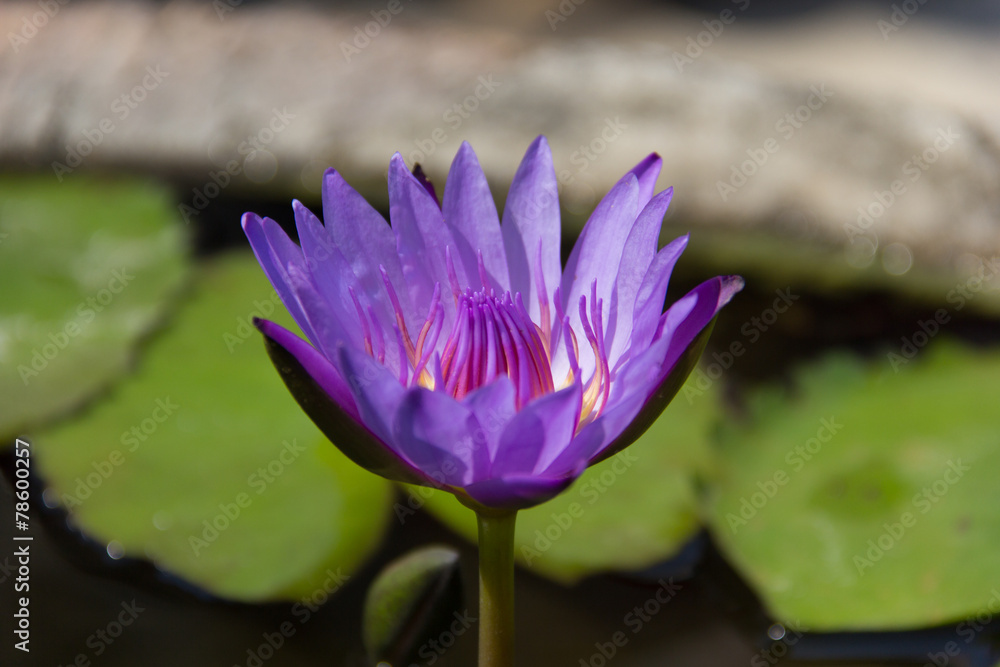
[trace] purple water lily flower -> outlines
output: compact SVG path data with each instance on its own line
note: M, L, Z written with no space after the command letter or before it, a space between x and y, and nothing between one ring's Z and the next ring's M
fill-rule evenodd
M684 236L656 251L661 223L673 191L653 192L662 161L653 153L628 172L598 204L562 270L560 264L560 217L556 177L547 141L540 136L529 148L512 182L501 223L485 177L471 146L463 144L452 164L441 201L418 167L411 175L398 152L391 160L388 177L391 225L332 169L324 175L322 223L298 201L293 203L299 240L296 246L274 221L248 212L241 222L259 262L309 342L272 322L257 320L272 359L298 403L337 447L361 466L392 480L448 489L473 508L517 509L533 506L561 492L589 466L618 452L644 432L676 393L700 356L717 311L744 285L739 277L716 277L700 285L662 312L669 276L688 239Z

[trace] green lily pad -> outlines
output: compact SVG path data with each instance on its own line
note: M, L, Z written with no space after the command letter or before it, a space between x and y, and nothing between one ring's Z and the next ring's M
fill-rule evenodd
M288 315L251 254L224 256L204 267L191 300L182 306L170 328L150 344L135 376L117 385L112 395L81 419L38 434L34 441L40 473L51 483L46 498L63 503L86 532L109 545L109 552L149 558L159 566L221 596L246 601L325 598L330 588L352 575L379 542L386 523L392 489L387 482L353 465L325 440L288 393L268 358L260 335L249 321L255 314L292 326Z
M137 341L161 317L187 270L185 237L167 192L146 182L108 181L72 177L59 184L51 177L4 177L0 181L0 285L0 403L0 435L9 437L42 420L71 409L125 372Z
M565 493L539 506L518 513L514 548L519 564L539 574L568 585L590 575L610 571L637 571L672 557L701 527L695 481L710 463L709 435L719 413L718 384L697 369L662 415L640 439L620 453L588 469ZM396 505L396 517L403 521L415 507L424 504L433 515L473 542L478 531L474 514L450 494L421 487L411 487L409 499Z
M1000 574L995 565L1000 543L1000 351L976 352L935 341L918 359L882 356L869 366L846 355L834 356L801 371L795 395L775 389L760 391L751 404L749 426L725 428L721 438L720 467L709 501L709 522L718 543L777 619L793 627L822 631L902 629L953 622L988 609L1000 598Z

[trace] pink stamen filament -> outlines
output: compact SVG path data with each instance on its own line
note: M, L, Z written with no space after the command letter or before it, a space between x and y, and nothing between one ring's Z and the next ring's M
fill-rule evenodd
M590 298L582 294L578 303L580 325L594 356L594 371L588 382L582 375L577 335L563 310L559 287L554 292L555 320L551 316L551 307L541 270L541 257L539 253L536 287L541 324L533 322L519 293L499 296L491 289L481 252L478 256L481 289L460 291L450 249L446 247L445 264L455 303L455 315L448 334L444 335L445 311L441 303L441 285L436 283L427 315L414 342L407 327L400 302L384 268L380 267L387 294L395 315L396 342L399 349L399 378L404 386L420 385L445 392L459 399L503 375L509 377L515 389L515 405L519 409L532 400L557 390L552 373L553 352L561 339L570 365L564 387L577 381L586 382L583 392L579 428L596 418L608 403L611 375L604 336L603 300L597 298L596 282L592 284ZM362 327L366 351L381 362L385 357L385 339L372 307L364 308L352 289L351 294Z

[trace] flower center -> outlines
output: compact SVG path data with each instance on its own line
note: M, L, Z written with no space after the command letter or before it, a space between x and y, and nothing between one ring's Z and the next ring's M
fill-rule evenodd
M462 292L453 278L452 290L455 301L455 319L447 336L442 336L445 317L440 286L436 284L427 316L415 340L409 332L395 291L383 269L383 279L396 315L395 331L400 354L399 379L404 386L418 385L447 393L459 399L502 376L508 376L514 385L516 409L520 409L531 400L556 390L552 365L553 352L563 343L569 364L567 376L559 388L568 386L581 377L577 336L559 305L559 290L554 294L557 307L554 328L543 285L539 293L542 325L533 322L524 306L521 294L507 292L502 297L486 286L477 291L467 288ZM596 283L591 290L591 298L581 297L579 303L580 327L591 348L595 362L594 372L585 384L582 398L580 425L584 425L598 416L609 398L611 376L603 333L602 300L596 298ZM381 346L380 336L373 341L366 325L364 335L369 354Z
M515 388L516 403L519 408L532 399L554 390L549 354L540 328L532 322L524 308L520 295L505 294L502 299L491 293L467 291L458 297L456 318L452 330L444 344L439 363L434 372L434 385L460 399L470 391L487 384L504 375L510 378Z

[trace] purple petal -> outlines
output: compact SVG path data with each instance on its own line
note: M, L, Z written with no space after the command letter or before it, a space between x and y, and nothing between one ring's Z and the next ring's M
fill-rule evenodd
M403 455L416 467L440 484L462 488L487 473L489 462L486 446L475 441L474 435L482 430L472 411L449 395L419 387L407 391L395 415L393 422L394 448Z
M579 444L573 448L574 460L557 462L563 465L567 465L582 457L586 460L592 460L596 457L626 429L642 408L664 375L664 360L671 342L668 336L660 339L630 362L619 377L617 387L625 388L609 399L608 405L596 419L582 429L578 435Z
M674 267L687 245L689 237L685 235L674 240L659 251L650 265L635 296L633 309L632 328L628 349L642 350L649 346L659 322L670 277ZM611 363L627 359L629 355L623 355Z
M645 208L653 196L657 180L661 171L662 165L662 159L655 151L645 158L626 174L631 174L635 175L639 183L639 191L638 210Z
M393 449L393 420L406 393L405 389L389 370L364 353L341 345L333 359L341 375L346 381L357 408L360 421L379 439Z
M527 404L510 421L500 438L500 446L490 474L495 477L519 474L532 474L547 467L562 452L572 439L580 418L582 386L579 380L569 387L540 397Z
M293 263L287 267L287 279L297 302L305 316L308 329L304 328L310 341L329 358L333 356L337 348L344 344L357 346L357 332L352 323L341 320L332 309L324 296L320 294L311 276Z
M412 330L420 326L426 313L415 307L410 300L397 252L396 239L390 226L378 212L334 170L330 169L325 173L323 188L323 208L326 230L347 261L367 297L375 306L380 318L389 317L389 322L394 322L394 312L387 296L379 266L384 268L399 297L406 325Z
M291 293L295 307L289 309L307 338L318 348L323 349L324 344L335 343L337 337L330 337L329 332L337 328L332 324L323 325L322 330L317 330L314 320L326 318L326 309L323 305L324 301L314 290L305 260L300 247L294 243L277 223L269 218L263 218L263 227L269 246L271 261L278 271Z
M502 509L525 509L542 503L561 493L572 484L579 475L562 477L547 477L531 475L513 475L476 482L465 488L465 492L475 501L487 507Z
M445 223L452 229L454 239L458 243L457 254L464 266L466 276L478 276L479 253L481 253L486 272L493 282L491 287L502 293L510 289L507 260L495 204L484 174L473 150L467 142L463 142L451 166L446 182L442 206Z
M544 282L550 314L554 314L553 293L560 283L561 271L560 248L560 216L557 181L550 149L544 137L539 136L528 149L514 177L505 205L501 229L509 268L511 291L522 294L533 322L541 323L541 306L538 296L540 279Z
M604 304L604 326L606 326L612 291L628 235L636 221L639 185L635 175L627 174L601 201L589 219L571 253L561 279L562 308L569 315L574 331L579 332L583 330L578 310L580 296L587 296L589 309L593 309L596 304L589 303L592 283L596 280L596 295ZM580 351L580 367L586 379L595 369L595 359L588 345L581 340Z
M389 171L390 216L397 241L397 247L404 279L412 302L416 305L431 304L435 284L440 284L444 294L450 292L451 282L448 277L446 248L452 248L452 252L457 252L457 245L449 228L444 224L442 212L424 188L408 171L401 155L397 153L392 158ZM455 272L461 289L475 283L468 282L463 264L453 257ZM452 299L442 299L446 315L445 326L449 325L454 312Z
M555 459L551 461L546 468L539 472L545 476L560 477L568 475L577 476L586 468L590 460L605 443L603 425L596 420L583 427L580 431Z
M338 449L359 465L390 480L417 484L434 485L434 481L424 475L392 450L359 421L358 411L351 393L339 372L327 360L304 341L274 323L257 319L254 323L263 333L268 354L292 395L305 412Z
M418 162L414 166L411 173L431 196L435 202L440 206L440 202L437 195L434 185L426 175Z
M363 343L360 334L361 328L356 309L349 295L349 288L360 290L356 278L340 251L333 243L326 230L313 213L295 199L293 206L298 234L307 269L312 278L316 290L326 301L333 315L354 335L350 341L352 345L360 347Z
M633 326L635 301L647 272L657 253L656 248L663 217L672 198L673 188L668 188L652 199L641 212L626 241L612 294L607 336L609 353L609 364L613 369L630 342ZM668 279L674 264L670 264L666 271Z
M661 332L648 349L637 355L623 368L607 407L597 420L580 432L592 426L601 428L603 442L591 458L591 462L604 458L609 447L619 449L631 443L615 442L626 429L636 438L651 424L673 396L670 391L665 398L655 397L698 337L713 320L718 311L743 287L743 280L737 276L715 277L698 286L663 314ZM656 414L647 414L641 419L637 419L638 414L655 402ZM678 378L676 390L684 378Z
M744 287L743 279L738 276L717 276L692 289L685 298L671 306L662 316L663 323L661 336L671 336L670 348L665 359L666 373L700 332L712 321L720 309L730 301L733 296ZM683 312L681 302L693 296L697 300L690 312Z
M277 260L272 250L271 244L265 231L265 221L255 214L249 212L244 214L242 221L242 226L257 259L269 280L282 300L292 317L308 336L310 331L306 317L298 303L288 282L285 265ZM283 231L278 227L276 232L283 235ZM276 227L278 223L271 221ZM286 236L286 241L291 242Z
M501 376L494 381L469 393L462 401L475 415L480 425L481 432L473 435L476 443L484 442L487 454L487 459L490 463L495 460L499 447L500 438L507 425L516 413L515 402L515 388L509 376Z
M259 330L278 344L296 358L310 376L330 398L343 408L348 414L357 419L359 414L349 387L335 367L311 345L285 328L271 321L261 319L254 322Z

